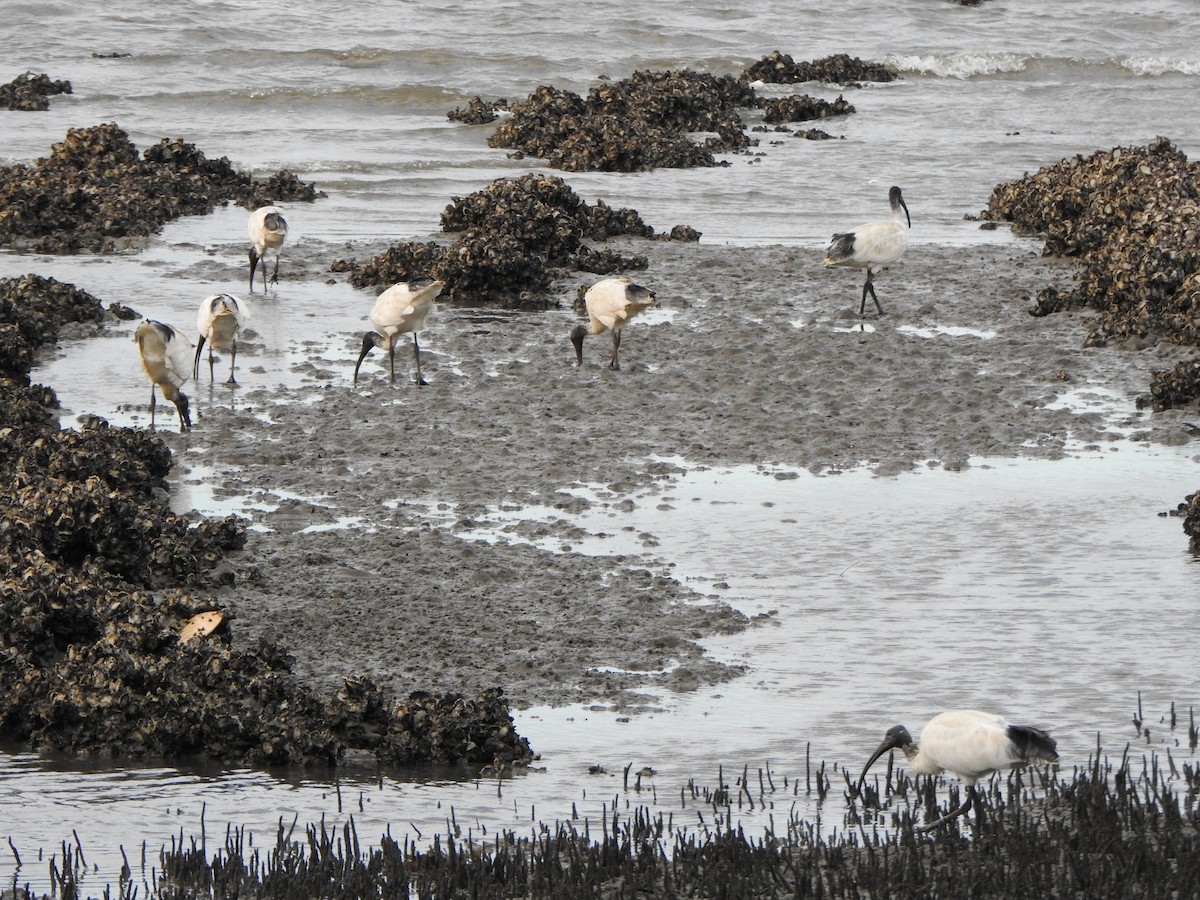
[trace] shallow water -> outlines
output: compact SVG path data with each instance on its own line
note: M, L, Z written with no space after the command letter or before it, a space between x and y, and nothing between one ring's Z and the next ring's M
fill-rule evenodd
M831 231L881 215L888 184L902 184L913 216L912 247L1019 242L1004 230L982 231L962 217L982 210L994 185L1068 156L1167 136L1193 158L1200 150L1200 125L1193 113L1200 76L1200 34L1190 2L1091 0L1065 6L993 0L972 11L938 0L893 5L770 1L737 10L708 2L630 7L606 1L397 4L374 10L369 29L337 3L209 2L181 9L144 0L115 0L100 19L80 3L11 4L6 80L29 68L72 81L76 92L40 114L0 113L0 162L33 161L72 128L117 121L139 146L178 136L261 176L287 166L329 193L327 200L293 205L279 288L246 297L244 211L232 208L171 224L137 255L59 258L0 253L0 277L36 271L191 330L200 298L224 290L249 299L254 317L239 388L192 386L198 418L223 405L277 416L275 389L288 384L292 402L321 403L329 379L348 379L371 296L319 278L288 279L288 264L344 243L428 238L449 200L540 165L486 147L487 128L453 125L444 114L476 95L517 100L544 82L584 93L601 76L680 66L733 74L776 48L803 60L840 52L899 65L904 80L860 90L797 86L829 99L843 92L859 112L823 126L845 140L810 142L768 132L757 149L713 170L566 176L583 199L633 207L658 230L689 223L710 243L786 245L817 259ZM393 778L353 772L336 788L298 775L48 764L27 754L0 754L0 837L11 837L25 864L17 876L45 889L46 860L75 829L101 884L147 841L151 857L173 835L245 825L268 843L279 820L338 821L353 813L365 841L382 831L426 840L453 821L477 835L585 814L594 822L613 798L675 812L677 822L699 823L702 813L680 803L682 786L769 765L781 787L773 808L739 811L748 826L778 825L791 812L841 824L840 777L825 808L781 785L805 779L804 756L857 768L894 721L914 727L941 708L981 705L1053 730L1067 767L1083 762L1098 740L1115 753L1135 734L1130 721L1141 690L1149 720L1195 703L1196 566L1175 518L1158 518L1196 488L1194 450L1120 444L1053 462L978 459L962 473L933 468L886 479L858 471L824 477L771 470L693 468L651 493L625 497L583 484L596 503L572 522L595 536L572 545L587 553L633 553L762 620L748 632L706 642L715 657L747 666L747 675L728 684L663 698L661 711L632 717L583 708L523 710L516 719L546 768L500 784L438 772ZM127 322L85 342L68 338L35 375L58 390L67 426L92 413L119 425L145 425L148 399ZM219 497L199 478L209 461L192 453L175 475L174 506L220 512L287 496ZM431 322L426 352L453 370L452 344L438 337L484 312L446 310ZM1060 401L1119 416L1128 400L1091 385ZM511 525L540 511L497 512L479 539L520 539ZM623 768L654 767L640 793L623 791ZM990 333L934 330L919 338L990 340ZM570 307L543 317L565 334ZM0 859L0 885L15 874L8 858Z
M507 828L526 835L541 822L569 821L598 827L606 811L640 805L671 815L676 828L702 828L714 815L686 787L733 783L748 765L755 798L761 768L776 786L767 806L733 810L750 832L783 827L793 814L840 828L845 809L839 765L855 774L890 723L915 727L937 710L960 707L998 708L1015 720L1052 729L1067 772L1084 764L1098 743L1115 755L1136 735L1131 722L1141 690L1155 752L1169 747L1178 762L1193 756L1156 722L1178 701L1183 722L1194 698L1195 559L1181 547L1178 519L1158 516L1194 487L1196 462L1191 453L1124 445L1052 462L975 459L962 473L935 469L884 479L861 471L828 476L761 468L693 469L631 499L600 486L578 488L595 502L571 521L591 535L572 546L584 553L638 554L706 593L717 593L760 621L742 634L706 641L713 656L748 668L746 675L727 684L671 696L656 713L628 716L586 707L534 708L516 714L517 727L541 754L540 770L500 782L443 770L398 777L351 769L336 786L301 774L48 764L28 754L0 755L0 816L26 864L18 877L38 885L46 866L29 864L39 850L51 855L76 828L99 885L120 866L119 846L133 859L146 841L154 864L156 848L181 832L220 844L227 826L247 826L262 844L271 841L278 823L354 820L363 839L386 832L420 842L456 828L479 839ZM512 539L511 524L539 517L539 510L497 511L479 520L479 540ZM806 753L815 768L824 760L834 788L822 808L807 791ZM0 881L11 879L14 867L5 861ZM637 771L653 768L633 791Z

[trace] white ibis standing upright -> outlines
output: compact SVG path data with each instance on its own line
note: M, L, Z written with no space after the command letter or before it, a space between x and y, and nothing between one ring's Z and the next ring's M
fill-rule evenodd
M277 283L280 252L288 232L288 227L280 207L269 205L256 209L251 214L246 228L253 244L249 250L250 272L250 289L253 293L255 269L261 259L263 267L264 293L267 289L267 265L265 257L268 250L273 251L275 255L275 264L270 283Z
M201 353L207 340L209 346L210 382L214 380L213 371L213 349L229 351L231 356L230 374L226 384L236 384L234 373L237 349L237 339L244 320L244 311L238 298L230 294L219 294L208 297L201 302L197 318L198 336L193 368L193 376L198 382Z
M966 799L958 809L916 830L925 831L966 813L971 807L976 781L1000 770L1019 768L1038 762L1054 763L1058 761L1056 743L1046 732L1034 727L1009 724L1002 716L977 710L955 710L941 713L932 718L922 730L919 743L915 743L904 725L893 726L865 766L855 791L859 795L868 770L881 755L895 748L901 749L915 774L936 775L946 771L956 774L967 783Z
M583 364L582 348L585 335L598 335L609 329L612 334L612 355L608 368L615 370L620 370L618 356L622 328L633 318L655 303L656 297L654 292L633 282L628 276L604 278L586 291L584 298L588 319L588 323L576 325L569 336L575 348L578 366Z
M395 348L401 334L412 333L416 371L415 380L419 387L427 384L421 373L417 331L421 328L437 297L445 286L445 281L437 280L427 284L420 284L416 282L398 283L379 295L370 313L370 320L374 330L364 335L361 351L354 370L354 384L356 384L361 364L372 348L377 347L387 350L392 384L395 380L394 359Z
M868 291L882 317L883 311L873 287L873 274L900 260L906 251L911 220L900 187L893 186L888 194L893 219L862 224L852 231L833 235L823 263L826 267L834 266L866 271L866 279L863 287L860 317L864 315Z
M182 432L191 428L189 401L180 389L191 375L193 361L191 343L184 333L162 322L146 319L141 322L135 332L135 339L142 365L152 385L150 407L152 428L154 424L156 402L155 389L160 389L165 399L173 402L178 410Z

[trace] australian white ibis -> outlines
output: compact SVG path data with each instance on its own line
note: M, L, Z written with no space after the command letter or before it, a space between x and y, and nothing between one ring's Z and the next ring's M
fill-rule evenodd
M278 283L278 273L280 252L288 232L288 226L280 208L271 204L254 210L249 217L247 228L252 244L249 251L250 271L250 290L253 291L255 270L260 260L263 266L264 293L267 289L267 273L266 252L273 251L275 255L275 264L270 283Z
M582 348L585 335L598 335L609 329L612 334L612 356L608 367L613 370L620 370L618 356L622 328L633 318L655 303L656 297L654 292L634 282L627 276L604 278L587 290L584 297L585 305L588 315L588 323L576 326L569 335L576 351L577 365L582 365L583 359Z
M834 266L866 271L866 279L863 287L860 317L864 315L868 291L876 306L879 316L884 315L873 285L873 274L900 260L906 251L911 220L900 188L893 185L888 194L893 219L862 224L852 231L833 235L823 262L826 267Z
M427 384L421 374L419 348L417 333L433 307L434 301L445 286L445 281L438 280L425 284L415 282L399 283L380 294L370 312L370 320L374 330L364 335L361 351L354 370L354 383L357 384L358 373L364 359L375 346L388 352L391 381L395 382L394 358L395 348L401 334L412 333L416 374L415 379L418 386Z
M895 748L903 751L914 774L936 775L949 770L967 783L966 800L958 809L916 830L925 831L966 813L972 805L976 781L1000 770L1019 768L1038 762L1054 763L1058 761L1056 743L1046 732L1034 727L1009 724L1002 716L977 710L954 710L935 715L922 729L919 742L915 742L904 725L892 726L865 766L855 791L859 795L868 770L880 756Z
M161 390L165 399L173 402L178 411L182 432L191 428L189 401L180 389L191 375L193 362L191 343L184 333L162 322L146 319L141 322L135 332L135 339L142 365L152 385L150 407L152 428L154 424L156 402L155 389Z
M234 373L237 349L237 341L244 319L244 310L238 298L230 294L216 294L201 301L197 319L198 337L193 366L193 376L198 381L201 354L207 340L209 347L210 382L214 380L213 371L213 349L230 352L231 362L230 374L226 384L236 383Z

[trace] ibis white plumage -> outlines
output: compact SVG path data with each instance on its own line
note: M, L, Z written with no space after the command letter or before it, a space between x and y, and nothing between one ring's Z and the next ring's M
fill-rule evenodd
M150 407L152 428L154 424L156 401L156 389L161 391L165 399L173 403L178 411L182 432L191 428L188 398L180 390L191 375L193 362L191 342L183 332L162 322L147 319L141 322L135 332L135 339L142 365L152 385Z
M264 294L268 285L266 254L271 250L275 255L275 263L270 283L278 283L278 271L281 250L288 233L288 226L280 207L269 205L254 210L249 217L247 229L252 245L249 250L250 272L250 291L254 291L254 278L257 265L261 260L263 269Z
M214 367L213 350L228 351L230 355L230 373L226 383L236 384L234 372L236 362L237 342L244 319L243 305L236 296L229 294L216 294L201 301L197 317L198 337L193 366L193 377L198 381L201 354L207 340L209 347L210 382L214 380L213 371Z
M888 193L892 219L862 224L850 232L834 233L823 262L826 267L840 267L867 271L860 306L860 317L864 315L868 291L882 317L883 311L873 287L873 274L901 260L906 251L911 220L900 188L893 185Z
M902 749L914 774L937 775L947 771L959 776L967 783L966 799L959 808L917 830L924 831L964 814L971 806L977 781L997 771L1023 767L1038 762L1053 763L1058 761L1056 742L1043 730L1029 726L1013 725L1000 715L976 710L954 710L935 715L922 729L919 742L915 742L904 725L892 726L863 769L855 793L859 795L868 770L879 757L893 749Z
M578 366L583 364L582 348L585 335L598 335L607 330L612 333L612 355L608 367L613 370L620 370L618 356L622 330L627 323L656 302L656 293L634 282L627 275L602 279L588 289L584 297L588 320L587 324L580 324L572 330L570 338L575 348Z
M442 279L425 284L415 282L398 283L379 295L369 315L373 330L364 335L361 351L354 370L354 383L357 384L359 370L364 359L373 348L378 347L388 352L391 381L395 381L394 357L396 345L401 334L412 333L415 365L416 369L415 380L419 387L427 384L421 373L419 347L417 334L446 283Z

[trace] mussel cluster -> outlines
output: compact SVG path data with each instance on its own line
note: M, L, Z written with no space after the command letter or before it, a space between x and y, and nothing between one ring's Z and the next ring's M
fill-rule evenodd
M755 79L779 83L813 80L853 84L854 79L888 81L896 77L894 69L841 55L798 65L790 57L777 51L737 76L717 76L688 70L640 71L621 81L606 80L589 91L586 98L571 91L544 85L509 108L510 116L502 120L488 139L489 146L536 156L563 170L635 172L661 168L709 167L729 164L717 160L715 154L738 152L754 145L738 109L766 107L767 123L792 122L852 113L855 109L840 96L834 103L805 96L766 100L759 97L749 83ZM490 122L506 102L487 103L476 96L467 107L450 112L450 119L474 123Z
M324 699L303 685L292 673L289 654L271 641L234 651L228 614L206 639L183 640L183 625L215 605L188 593L222 579L214 570L246 542L244 526L236 517L195 521L170 512L165 484L172 457L162 440L142 430L114 428L95 418L77 432L57 428L54 392L28 383L34 353L68 321L93 322L105 317L98 299L48 278L30 276L0 281L0 468L5 474L0 495L0 735L36 749L106 757L204 757L241 764L335 764L349 749L373 755L383 763L426 761L487 763L525 761L532 756L527 742L515 733L508 707L499 689L475 696L418 693L397 704L366 678L351 677L337 694Z
M763 102L764 121L770 124L809 121L854 113L856 108L840 95L834 102L805 95L795 95L790 97L769 99Z
M1185 498L1171 514L1184 517L1183 528L1184 532L1188 535L1191 552L1195 554L1200 554L1200 491L1187 495Z
M1074 289L1068 292L1049 289L1039 292L1037 314L1087 306L1100 312L1090 325L1088 345L1143 339L1162 339L1185 345L1200 345L1200 168L1162 136L1144 147L1124 147L1066 159L1015 182L997 185L982 218L1011 221L1016 230L1045 236L1044 254L1078 257ZM1195 376L1185 368L1156 378L1155 407L1164 408L1196 399Z
M488 124L498 119L497 109L508 109L507 101L502 99L494 101L484 101L481 97L477 96L470 100L465 108L457 108L446 114L449 120L473 125Z
M73 93L71 83L66 80L51 80L48 75L29 72L19 75L7 84L0 85L0 108L16 111L43 111L49 109L49 97L56 95Z
M686 70L636 71L629 79L605 82L591 89L586 98L567 90L541 85L524 100L511 105L511 116L502 120L488 140L489 146L514 150L544 158L554 167L568 171L602 171L633 172L661 168L717 166L713 153L729 152L751 146L737 108L755 106L754 91L733 76L717 76ZM692 140L690 133L709 133L703 141Z
M891 82L899 77L896 69L884 64L866 61L844 54L838 54L812 61L795 62L791 56L776 50L747 68L743 75L743 80L777 84L812 82L846 85L854 85L861 82Z
M334 269L352 272L351 282L357 287L436 277L448 282L440 297L448 300L509 306L536 305L560 270L580 270L603 274L647 267L646 258L590 248L584 241L603 241L616 236L656 237L655 232L634 210L584 202L559 176L531 173L519 177L497 179L483 189L464 198L454 197L441 216L442 230L461 235L449 247L430 242L400 242L361 266L345 261L335 262ZM687 226L676 226L669 234L670 239L697 240L700 234Z
M285 170L264 181L253 181L249 175L236 171L227 158L209 160L195 147L180 140L163 140L140 155L124 131L112 123L68 131L64 140L54 145L49 156L32 165L18 164L0 168L0 245L28 247L38 252L57 253L109 250L122 239L146 237L177 216L210 213L217 205L232 201L251 209L274 200L312 200L323 194Z

